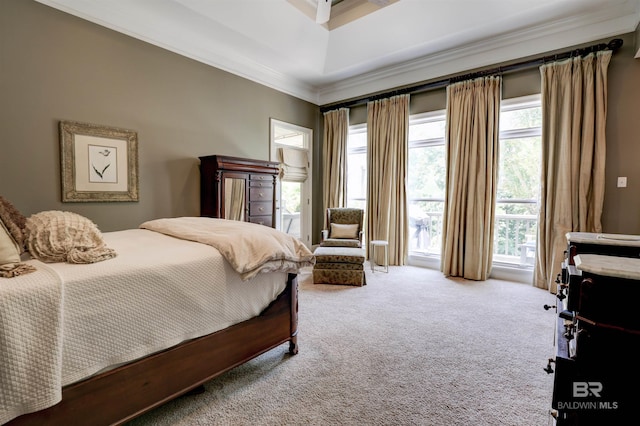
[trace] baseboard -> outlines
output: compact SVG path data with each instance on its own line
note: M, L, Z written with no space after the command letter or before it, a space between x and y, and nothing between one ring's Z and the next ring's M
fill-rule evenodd
M533 269L512 267L504 265L494 265L489 278L532 284L533 280ZM431 269L440 270L440 258L432 256L409 256L408 260L408 264L412 266L423 267Z
M440 270L440 258L432 256L414 256L410 255L408 259L408 264L412 266L424 267L431 269Z
M533 270L529 268L524 268L512 267L504 265L494 265L491 272L490 277L496 279L512 281L519 282L527 284L533 284Z

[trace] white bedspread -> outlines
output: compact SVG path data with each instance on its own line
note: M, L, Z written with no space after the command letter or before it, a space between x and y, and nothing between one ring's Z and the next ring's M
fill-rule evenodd
M257 315L286 287L286 273L262 274L246 282L223 258L219 251L210 246L167 236L150 230L135 229L103 234L107 245L118 252L117 258L88 265L78 265L62 263L46 264L33 260L27 261L37 267L37 272L10 279L0 279L0 425L23 413L39 410L60 401L62 387L119 364L128 362L187 340L217 331Z
M40 410L57 403L61 397L61 377L60 372L62 349L62 281L54 271L40 262L30 261L26 263L38 264L35 272L8 279L0 277L0 425L23 413Z

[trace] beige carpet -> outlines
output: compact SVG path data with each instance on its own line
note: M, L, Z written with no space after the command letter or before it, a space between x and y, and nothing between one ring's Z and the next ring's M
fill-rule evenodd
M495 280L480 282L444 278L440 272L416 267L391 267L389 273L367 271L367 287L312 285L308 272L302 275L299 297L299 355L288 356L288 345L283 345L209 382L204 394L182 397L132 421L131 425L480 425L548 425L553 376L543 372L548 357L553 355L554 312L543 310L544 303L555 304L554 296L529 285Z

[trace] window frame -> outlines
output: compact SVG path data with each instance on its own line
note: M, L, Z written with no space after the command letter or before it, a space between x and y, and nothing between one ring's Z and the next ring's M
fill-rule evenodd
M348 179L348 168L349 160L348 158L350 155L363 154L366 156L368 149L368 143L362 146L354 147L349 147L349 139L352 134L361 133L368 133L367 123L360 123L362 124L350 125L348 131L347 147L346 151L347 159L346 163L347 165L347 171L346 175ZM349 185L347 181L347 190L346 199L347 207L354 205L349 201L360 201L366 206L367 199L366 198L367 189L365 185L364 192L365 196L362 198L350 197L349 190Z
M270 161L279 162L277 150L280 147L303 150L307 152L308 164L308 176L305 182L301 182L301 191L300 240L308 247L312 247L312 224L313 200L312 196L313 180L313 129L305 127L273 118L270 118L269 130L270 154ZM276 135L276 128L285 129L295 133L302 135L302 146L298 147L287 144L280 144ZM282 230L282 195L281 180L279 177L276 181L276 219L276 229Z
M445 123L445 128L441 137L436 137L410 140L408 135L407 146L408 152L412 149L446 146L446 109L420 113L409 116L409 127L427 123L432 123L441 121ZM407 193L407 210L414 202L440 202L444 204L446 193L441 197L428 197L410 198ZM410 245L409 250L409 256L414 256L440 258L440 252L419 251L412 249ZM407 186L409 181L409 176L407 172Z
M501 103L500 113L535 107L541 107L541 94L530 95L502 100ZM505 140L526 138L541 137L542 133L542 126L535 127L505 130L499 132L499 142L500 144ZM492 265L527 270L532 270L533 266L528 264L509 262L502 260L496 260L495 257L500 255L494 252L493 257ZM539 206L539 197L535 199L518 199L514 198L504 199L496 199L496 207L500 204L535 204ZM495 243L497 228L494 228L494 250L497 246ZM536 217L536 227L538 220Z

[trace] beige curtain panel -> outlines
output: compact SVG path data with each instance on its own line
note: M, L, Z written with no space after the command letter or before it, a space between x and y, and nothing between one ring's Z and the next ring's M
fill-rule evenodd
M560 271L567 245L566 232L602 232L601 219L604 196L607 96L607 71L612 51L602 51L597 53L544 65L540 68L542 83L542 165L540 209L538 223L538 238L536 264L534 271L534 285L555 292L555 277Z
M409 95L400 95L395 97L369 102L367 108L368 143L367 156L368 177L367 200L367 230L365 234L367 241L378 240L387 240L389 244L389 264L394 265L405 265L408 254L408 239L409 233L406 189L405 185L407 173L408 151ZM384 259L380 258L377 262L382 263Z
M498 177L498 154L501 77L485 77L453 84L447 87L447 175L443 224L443 237L441 263L441 270L447 276L457 276L475 280L486 280L490 274L492 261L495 205Z
M323 174L323 201L324 209L346 206L346 179L347 157L347 142L349 127L349 109L345 108L329 111L324 113L323 158L324 163ZM324 229L326 229L326 214L325 217Z

